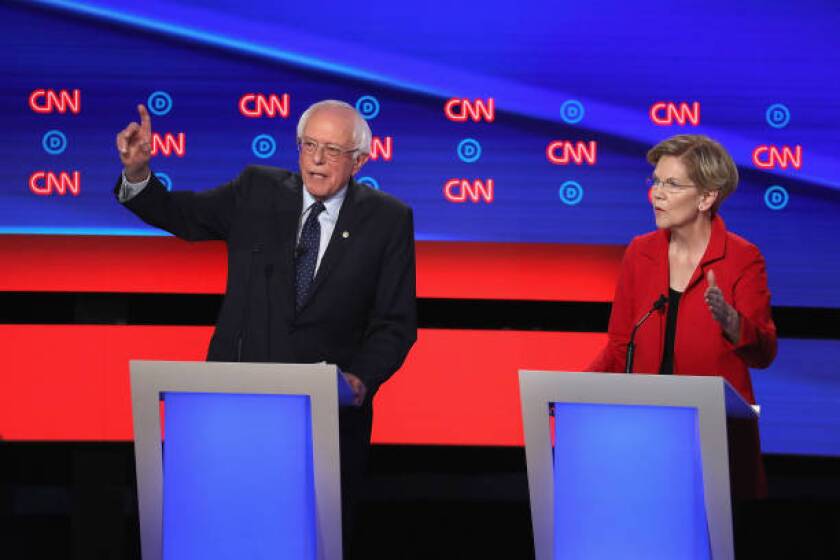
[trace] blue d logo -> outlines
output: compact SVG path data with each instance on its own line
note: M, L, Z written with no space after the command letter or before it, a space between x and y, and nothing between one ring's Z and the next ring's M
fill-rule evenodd
M457 154L460 160L467 163L472 163L476 161L481 157L482 151L481 145L476 139L466 138L459 143L457 147Z
M579 204L584 196L583 187L578 182L569 180L563 183L558 192L559 198L564 204L572 206Z
M772 210L781 210L787 206L790 197L788 191L783 187L779 185L773 185L766 190L764 196L765 205Z
M42 147L48 154L55 155L62 153L66 150L68 143L66 136L60 130L50 130L43 135L42 142Z
M380 104L376 97L368 95L364 95L358 99L355 106L364 119L369 120L376 118L380 111Z
M171 111L173 104L171 96L165 91L158 90L149 95L147 102L147 106L150 112L157 116L162 116L167 114Z
M254 138L251 145L252 151L256 157L263 159L269 158L275 154L277 146L275 140L269 134L261 134Z
M371 187L378 190L380 189L379 182L372 177L368 176L364 176L357 179L357 182Z
M784 104L779 103L768 106L765 116L767 122L771 127L779 129L786 127L790 123L791 115L789 110Z
M560 116L563 121L568 124L577 124L582 120L585 114L585 110L583 104L577 100L567 100L560 106Z

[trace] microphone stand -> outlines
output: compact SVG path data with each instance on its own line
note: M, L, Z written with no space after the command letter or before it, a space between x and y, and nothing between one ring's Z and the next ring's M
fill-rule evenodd
M626 352L626 362L625 373L632 373L633 364L635 349L635 344L634 340L637 332L640 327L649 317L652 313L661 309L667 304L668 298L664 295L660 295L658 299L653 303L651 309L646 312L636 323L632 329Z

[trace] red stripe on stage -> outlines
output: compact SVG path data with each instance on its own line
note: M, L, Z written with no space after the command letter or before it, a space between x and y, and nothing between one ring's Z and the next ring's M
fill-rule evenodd
M434 298L550 300L561 301L612 301L624 246L606 245L422 242L417 245L418 297Z
M405 365L380 391L376 398L372 441L376 443L478 445L523 445L518 370L580 371L591 361L606 342L606 334L508 331L421 330L417 342Z
M132 428L128 361L134 359L179 360L203 360L212 331L212 327L171 327L68 325L0 325L0 438L9 440L132 440Z
M0 276L0 291L109 292L156 293L223 293L226 281L226 249L222 242L190 243L172 237L140 237L0 235L0 258L4 264L4 274Z
M211 327L0 325L0 438L7 440L128 440L132 438L128 361L132 359L202 360L211 334ZM517 373L518 369L579 370L592 358L605 340L604 334L491 331L420 330L419 339L403 368L383 387L377 397L373 439L377 443L485 445L522 445Z
M1 235L0 240L0 258L4 264L4 271L0 278L0 291L113 292L156 293L223 293L226 281L225 248L221 242L189 243L174 238L139 237ZM579 301L611 301L624 247L607 245L524 244L508 243L417 242L418 296L426 298L508 299Z

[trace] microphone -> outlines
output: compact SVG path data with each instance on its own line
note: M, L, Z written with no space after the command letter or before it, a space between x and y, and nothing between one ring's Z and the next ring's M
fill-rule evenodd
M308 248L303 246L299 244L295 247L294 252L294 259L296 260L303 256L308 250Z
M632 373L633 359L634 361L635 346L634 339L637 331L640 327L649 317L653 312L661 310L668 303L668 299L664 294L660 294L651 307L636 323L632 329L626 352L626 362L625 373Z

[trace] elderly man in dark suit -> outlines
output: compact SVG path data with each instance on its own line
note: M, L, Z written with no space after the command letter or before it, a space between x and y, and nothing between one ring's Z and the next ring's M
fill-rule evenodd
M338 365L356 394L356 406L341 408L340 419L343 495L348 496L355 492L366 461L372 422L371 400L379 387L400 367L416 338L415 261L412 210L396 199L352 180L369 157L370 127L352 106L329 99L315 104L303 113L297 127L300 174L277 168L249 166L230 183L202 192L168 192L150 170L151 124L147 109L139 105L140 123L130 123L115 139L124 170L115 190L119 201L146 222L188 240L225 240L228 248L228 286L206 359L213 361L308 363L324 361Z

